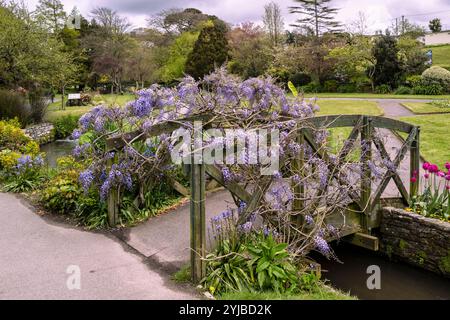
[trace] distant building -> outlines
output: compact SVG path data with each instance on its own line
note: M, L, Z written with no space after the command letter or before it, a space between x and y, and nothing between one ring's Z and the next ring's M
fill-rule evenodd
M419 39L422 42L427 46L432 45L437 45L450 44L450 29L446 31L439 32L433 33L428 33Z

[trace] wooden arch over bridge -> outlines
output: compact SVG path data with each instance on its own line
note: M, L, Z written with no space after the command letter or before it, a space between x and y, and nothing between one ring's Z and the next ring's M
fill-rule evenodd
M355 142L359 139L361 148L369 148L361 156L360 190L355 190L352 185L348 187L352 203L344 214L340 213L332 214L326 218L328 224L339 225L345 224L346 228L340 231L340 236L354 244L378 251L378 239L371 234L373 229L380 226L379 209L387 203L391 204L408 205L412 196L418 193L418 182L411 182L408 189L397 172L398 167L409 151L410 160L408 181L419 172L420 162L419 140L420 128L398 120L383 117L360 115L338 115L334 116L323 116L301 119L296 119L299 129L295 132L298 144L307 144L319 158L325 162L333 178L340 183L349 184L341 175L337 175L337 169L354 147ZM190 198L191 269L194 282L201 280L205 273L205 264L201 257L205 257L206 248L205 193L213 183L207 183L206 175L215 183L218 183L231 193L233 197L248 203L245 212L239 217L244 221L259 205L272 182L272 177L268 176L262 178L258 189L251 194L243 186L236 182L226 182L220 169L216 165L200 164L189 164L185 171L190 177L190 191L169 176L169 181L175 190ZM112 137L107 142L108 151L119 151L130 143L163 134L171 134L174 130L200 120L209 123L214 121L214 116L194 116L183 120L169 121L154 125L148 132L137 131ZM341 128L350 126L352 129L347 141L337 155L337 161L331 161L330 153L318 146L313 137L312 130L316 128ZM389 154L383 142L375 132L377 128L406 134L407 138L401 140L403 144L393 160ZM375 148L384 160L391 164L381 178L376 189L372 183L372 173L369 166ZM118 223L119 207L119 195L117 190L112 190L108 199L108 220L111 227ZM400 194L399 198L382 199L382 194L392 179ZM305 191L303 186L295 186L294 191L297 196L292 205L294 209L302 209ZM301 176L305 155L301 150L293 163Z

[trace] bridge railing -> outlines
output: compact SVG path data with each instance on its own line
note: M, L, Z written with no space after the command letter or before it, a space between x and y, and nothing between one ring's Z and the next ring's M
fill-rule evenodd
M371 229L377 227L379 223L374 213L382 195L392 178L398 189L404 204L408 204L412 195L417 194L419 181L410 180L410 195L396 170L406 155L410 150L410 178L414 177L419 170L420 153L419 146L420 128L405 122L393 119L375 116L359 115L334 115L332 116L321 116L296 120L298 128L296 140L300 145L308 144L315 154L319 156L333 172L338 172L335 167L350 153L352 148L351 144L344 144L337 157L338 162L331 161L331 156L328 151L321 147L315 142L313 133L314 129L327 129L347 127L353 128L347 140L355 142L360 137L360 147L367 151L361 153L361 190L356 190L349 185L349 195L352 199L354 208L345 213L345 217L339 215L328 217L330 223L342 221L354 221L355 228L349 229L345 235L352 234L360 231L368 236L363 239L356 237L353 242L360 245L377 248L378 244L377 239L370 236ZM191 211L190 230L191 238L191 267L193 280L198 281L204 276L205 270L204 258L206 245L205 228L205 206L206 174L223 186L237 198L247 203L246 211L241 215L241 219L245 219L260 203L272 181L271 177L262 177L261 187L251 195L243 186L235 182L226 182L220 169L214 165L196 164L189 164L190 190L184 193L189 193L191 201ZM175 121L168 121L155 125L145 132L140 130L111 137L107 142L107 148L118 152L128 144L163 134L169 134L181 127L192 128L193 121L203 121L206 126L214 125L214 115L202 115ZM408 134L398 153L392 161L383 142L375 133L376 128L401 132ZM376 148L383 159L392 163L383 176L374 192L372 189L372 173L368 163L372 160L372 148ZM117 225L118 217L118 195L117 190L112 190L108 199L108 220L111 226ZM293 209L302 209L305 190L302 185L295 185ZM293 167L297 169L301 176L305 160L304 151L300 151L293 163ZM340 183L348 183L340 174L333 177ZM176 190L177 182L173 181L173 185ZM374 241L369 245L363 241ZM193 135L202 134L194 131Z

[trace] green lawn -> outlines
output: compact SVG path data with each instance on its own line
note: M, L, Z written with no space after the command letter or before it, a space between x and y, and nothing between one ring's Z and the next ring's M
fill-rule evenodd
M70 115L75 115L80 116L89 111L93 107L92 105L86 106L66 106L65 110L61 110L61 101L59 101L49 105L48 111L45 120L48 121L53 121L58 118L63 116ZM105 94L95 99L96 104L118 105L123 106L128 102L133 100L136 97L132 94L117 95ZM60 99L60 95L56 97Z
M424 100L443 99L447 100L450 99L450 95L437 95L433 96L427 95L405 95L385 94L363 93L318 93L314 94L308 93L304 95L307 98L315 97L320 98L355 98L378 99L422 99Z
M442 113L445 112L450 112L450 108L445 108L437 106L431 103L419 102L407 102L401 104L413 112L417 114Z
M430 46L425 48L428 49L426 50L431 49L433 53L433 65L438 66L440 66L446 68L450 68L450 45L441 45L439 46Z
M317 104L320 106L320 111L316 114L319 115L353 114L363 114L370 115L379 116L383 114L383 110L379 107L377 103L372 101L365 101L343 100L318 100Z
M417 125L421 127L421 132L420 147L422 156L428 161L438 164L442 168L445 163L450 160L450 146L449 141L450 133L450 115L422 115L424 116L408 117L404 117L400 119L402 120Z

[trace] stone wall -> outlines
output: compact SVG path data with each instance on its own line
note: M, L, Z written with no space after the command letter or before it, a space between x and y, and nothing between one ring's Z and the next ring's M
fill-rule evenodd
M55 129L52 123L41 123L39 124L33 125L29 127L28 127L24 130L26 134L41 145L51 142L55 140Z
M448 277L450 277L450 223L434 219L424 217L401 209L389 208L384 208L382 211L380 234L380 251L391 258L401 260L406 262Z

